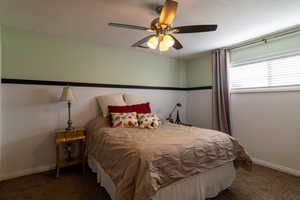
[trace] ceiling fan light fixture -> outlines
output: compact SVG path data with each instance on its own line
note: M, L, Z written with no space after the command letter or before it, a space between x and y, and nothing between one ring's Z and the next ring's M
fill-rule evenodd
M152 49L156 49L159 43L159 38L156 36L154 36L150 38L147 43L147 46Z
M205 32L216 31L218 26L216 24L194 25L183 26L173 27L172 25L175 18L178 5L178 2L175 0L164 0L165 4L156 9L160 16L152 20L150 24L150 28L142 26L133 25L117 23L110 23L107 25L121 28L130 29L151 32L152 34L145 37L131 45L133 47L148 48L153 49L157 49L160 51L168 51L170 47L176 49L174 50L179 50L183 48L183 46L181 43L173 34L199 33ZM147 44L145 47L145 43Z
M169 49L169 48L164 40L162 40L159 44L159 50L162 51L168 51Z
M175 44L175 42L173 38L169 35L165 35L163 39L164 43L165 41L166 46L171 47Z

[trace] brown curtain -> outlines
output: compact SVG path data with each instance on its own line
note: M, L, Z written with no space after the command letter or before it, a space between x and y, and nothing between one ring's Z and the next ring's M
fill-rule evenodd
M227 74L228 51L230 50L224 49L219 49L214 51L213 51L212 55L213 77L213 128L231 135L230 119L229 98L228 73Z

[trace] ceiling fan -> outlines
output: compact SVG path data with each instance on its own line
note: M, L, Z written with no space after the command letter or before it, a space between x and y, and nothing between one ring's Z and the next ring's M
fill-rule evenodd
M123 24L117 23L110 23L107 25L111 26L128 29L141 30L149 32L154 33L140 40L132 45L132 47L136 47L156 49L158 48L161 51L167 51L171 47L176 48L174 49L178 50L183 48L182 44L171 34L194 33L203 32L216 31L218 25L196 25L186 26L172 27L172 24L175 17L178 4L175 0L167 0L163 6L160 6L156 9L160 16L151 21L150 28L140 26ZM147 46L144 45L146 42Z

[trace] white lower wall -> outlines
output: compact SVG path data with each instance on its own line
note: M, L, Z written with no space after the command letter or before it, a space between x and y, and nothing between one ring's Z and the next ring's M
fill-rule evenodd
M187 94L187 112L186 117L187 115L187 121L195 126L201 127L204 128L212 128L212 119L211 121L212 115L212 90L207 89L209 90L196 90L188 91Z
M54 133L55 129L66 127L67 111L66 104L58 101L62 87L56 86L23 85L11 84L2 84L2 107L3 121L2 151L2 168L0 172L0 180L42 171L55 167ZM299 146L300 136L300 92L275 92L271 93L247 93L231 95L231 112L233 136L237 138L245 147L256 163L292 174L300 176L300 150ZM118 93L128 93L141 95L151 102L154 111L158 114L165 119L175 103L179 102L183 103L182 115L184 121L203 128L211 128L211 110L212 94L211 90L176 91L162 90L123 89L101 88L73 87L78 100L72 107L73 119L75 126L83 126L97 115L99 110L95 100L95 96Z
M1 173L2 163L2 150L1 146L2 140L2 109L1 111L2 106L0 106L0 171ZM1 24L0 26L0 78L2 74L2 33ZM0 105L2 105L2 98L1 85L1 81L3 80L0 80ZM1 174L0 172L0 176L1 178Z
M298 176L300 175L300 92L291 92L254 93L247 93L231 94L231 115L232 133L246 149L253 159L255 163L278 170ZM195 90L187 92L187 120L194 125L205 128L211 128L212 116L212 90Z
M2 154L2 168L0 172L0 180L6 179L42 171L52 168L55 166L54 130L66 127L67 113L67 107L66 103L58 101L62 87L58 86L23 85L13 84L2 84L2 105L3 121ZM185 107L187 103L185 91L157 90L129 89L97 88L89 87L73 87L74 92L78 100L72 104L72 119L75 126L84 126L99 113L99 109L96 103L95 97L100 95L120 93L129 93L143 96L150 102L154 112L158 114L161 118L166 118L168 114L177 102L181 102L184 106L181 110L183 121L185 121Z
M293 171L295 175L300 175L300 122L300 92L291 92L254 93L248 93L232 94L231 97L232 131L234 136L243 144L250 154L258 163L268 165L273 168L277 168L290 173Z

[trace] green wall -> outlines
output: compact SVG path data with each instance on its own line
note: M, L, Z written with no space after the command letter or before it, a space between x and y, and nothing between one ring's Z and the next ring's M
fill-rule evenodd
M212 85L212 61L211 52L205 52L207 53L200 54L195 58L186 61L187 86L188 87L210 86Z
M186 75L185 62L172 58L130 49L115 48L96 44L93 42L83 41L57 36L52 36L42 33L23 31L7 27L3 27L2 32L3 39L2 43L3 49L3 69L2 78L41 80L65 81L112 84L140 85L149 86L186 87Z
M235 62L247 59L251 59L282 52L296 50L300 50L300 33L279 39L275 39L270 41L266 44L261 44L254 46L233 50L231 53L231 62ZM195 58L191 59L186 62L187 68L186 75L187 73L187 86L190 87L208 86L212 85L212 63L211 53L205 53L199 55Z
M58 36L52 36L42 33L23 31L7 27L2 27L2 78L41 80L66 81L96 83L136 85L155 86L178 87L191 87L208 86L212 85L212 77L211 52L203 53L191 59L186 60L182 60L154 54L150 52L143 52L131 49L126 49L110 47L97 44L93 42L77 40ZM280 39L273 40L268 43L235 50L231 52L231 61L235 62L246 59L259 57L263 55L271 54L296 49L300 49L300 33Z
M274 54L286 51L295 50L300 50L300 33L293 35L279 39L276 39L272 40L265 44L263 43L254 46L250 46L247 48L239 48L241 49L232 50L231 55L231 60L232 62L236 62L247 59L251 59L272 54Z

